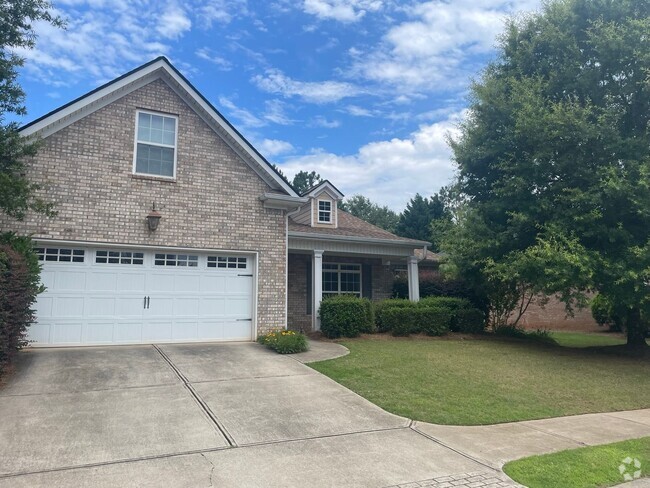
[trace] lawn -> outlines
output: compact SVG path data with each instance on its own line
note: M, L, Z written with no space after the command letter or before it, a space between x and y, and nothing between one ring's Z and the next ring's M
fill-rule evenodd
M623 475L627 473L632 476L637 470L641 469L641 477L650 476L650 437L611 444L574 449L546 455L530 457L508 463L504 467L504 471L516 481L531 488L592 488L613 486L625 482ZM622 475L618 467L622 465L626 468ZM640 467L635 467L634 462L635 458L640 463ZM624 460L629 462L623 465Z
M388 411L413 419L433 423L459 425L480 425L587 413L644 408L650 407L650 360L612 353L608 348L570 348L522 340L501 340L494 338L463 339L451 336L439 339L419 338L393 338L382 334L346 340L342 343L351 350L349 356L310 365L316 369Z
M562 332L554 331L549 334L559 345L567 347L586 347L609 346L625 344L626 341L622 334L591 334L575 332Z

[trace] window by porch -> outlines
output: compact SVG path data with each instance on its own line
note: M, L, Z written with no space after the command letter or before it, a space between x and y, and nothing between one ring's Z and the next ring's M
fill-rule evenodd
M323 263L322 268L322 290L323 298L344 294L351 294L361 298L362 294L362 268L360 264Z

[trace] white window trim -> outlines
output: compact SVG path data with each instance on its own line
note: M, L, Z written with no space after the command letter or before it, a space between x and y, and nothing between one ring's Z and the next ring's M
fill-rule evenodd
M324 262L323 265L322 273L331 272L337 272L337 292L327 291L323 290L322 292L323 296L328 295L357 295L357 292L345 292L341 291L341 273L353 273L359 275L359 297L363 299L363 279L362 272L363 266L359 263L346 263ZM358 266L359 270L341 270L341 266ZM337 270L330 269L326 269L324 265L337 265Z
M135 117L134 149L133 154L132 174L142 176L172 180L176 180L177 166L178 140L179 124L179 117L176 115L148 110L137 109ZM141 143L160 147L171 148L174 150L173 168L173 176L168 176L137 172L136 168L137 158L137 152L139 125L139 116L142 112L144 114L155 115L175 119L175 138L173 146L164 144L145 142Z
M331 200L323 199L318 199L317 204L318 219L318 223L325 224L333 224L333 203ZM323 210L322 212L327 212L329 215L329 220L321 220L320 211L321 213L320 207L320 203L322 202L326 202L330 204L330 210L328 211Z

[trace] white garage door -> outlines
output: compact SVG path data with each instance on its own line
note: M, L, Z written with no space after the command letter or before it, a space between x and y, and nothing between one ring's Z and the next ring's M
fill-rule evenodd
M253 309L254 257L249 255L210 253L198 253L163 250L107 249L70 246L39 245L37 252L42 265L42 282L48 289L38 297L36 309L37 323L30 328L29 338L36 345L82 345L233 340L251 340L253 336Z

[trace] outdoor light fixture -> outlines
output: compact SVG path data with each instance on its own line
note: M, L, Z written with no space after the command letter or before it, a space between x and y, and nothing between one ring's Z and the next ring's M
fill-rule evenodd
M152 208L146 218L148 227L150 231L155 231L158 227L162 215L156 210L155 206L155 202L153 202Z

